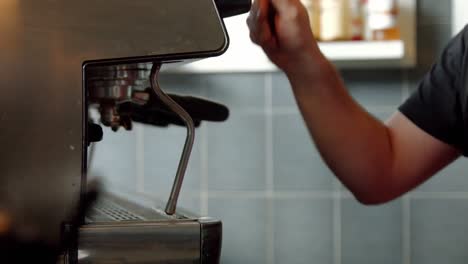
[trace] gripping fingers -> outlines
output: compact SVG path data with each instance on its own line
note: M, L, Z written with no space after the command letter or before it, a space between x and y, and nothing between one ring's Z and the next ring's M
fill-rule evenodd
M250 37L253 42L261 46L265 46L269 45L273 41L273 37L268 19L268 10L269 0L256 0L253 5L247 21L250 31Z

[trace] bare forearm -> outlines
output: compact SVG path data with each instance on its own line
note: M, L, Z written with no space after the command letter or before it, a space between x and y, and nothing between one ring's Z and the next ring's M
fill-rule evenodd
M378 202L375 197L378 193L378 199L391 199L395 194L391 187L392 168L393 158L391 142L387 127L368 113L359 105L353 99L346 90L340 77L334 68L324 59L319 59L319 62L315 61L312 66L301 65L301 70L291 71L288 75L298 104L308 128L323 158L339 179L362 201L368 203Z
M312 136L324 159L342 182L350 189L361 202L374 204L386 202L412 189L454 160L460 155L459 150L433 137L418 127L402 114L397 112L385 125L374 118L355 102L347 92L338 74L323 56L320 51L310 26L307 10L299 0L255 0L248 21L252 41L262 47L269 59L285 72L290 80L301 111Z

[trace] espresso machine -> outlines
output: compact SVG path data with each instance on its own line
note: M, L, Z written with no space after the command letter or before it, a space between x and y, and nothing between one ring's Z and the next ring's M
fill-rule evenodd
M1 0L0 5L0 141L3 147L0 162L0 237L4 226L13 229L14 238L21 241L42 241L51 246L60 245L65 238L76 237L67 241L61 261L65 263L218 263L221 249L221 221L198 217L176 210L177 201L193 143L194 128L203 117L196 119L183 107L185 98L167 95L158 84L158 75L161 68L168 64L181 64L223 54L229 48L229 38L222 18L247 12L250 8L250 0L79 0ZM159 125L165 121L144 113L154 107L161 108L174 123L187 126L187 137L171 194L164 209L159 212L117 197L101 197L93 208L84 212L91 191L87 187L87 163L90 144L102 140L101 125L115 130L131 130L133 121ZM221 121L227 117L219 105L213 104L222 113L212 121ZM99 120L91 120L89 114L91 107L99 113ZM198 99L194 105L208 103Z

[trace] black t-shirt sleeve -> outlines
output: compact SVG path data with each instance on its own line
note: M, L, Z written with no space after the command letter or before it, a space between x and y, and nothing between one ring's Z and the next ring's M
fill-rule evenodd
M468 152L466 148L465 130L461 100L465 87L463 78L465 70L465 53L468 30L466 26L465 29L456 36L451 41L444 50L439 60L433 65L431 69L424 77L421 81L416 91L399 107L399 111L409 119L416 125L429 134L438 139L457 148L466 155Z

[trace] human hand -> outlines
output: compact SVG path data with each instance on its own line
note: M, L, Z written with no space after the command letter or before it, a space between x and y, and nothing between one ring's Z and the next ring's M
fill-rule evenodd
M250 36L253 42L261 46L270 60L287 73L300 71L314 65L314 61L319 61L324 58L319 49L316 41L311 29L308 14L306 8L301 4L300 0L255 0L250 13L247 23L250 29Z

